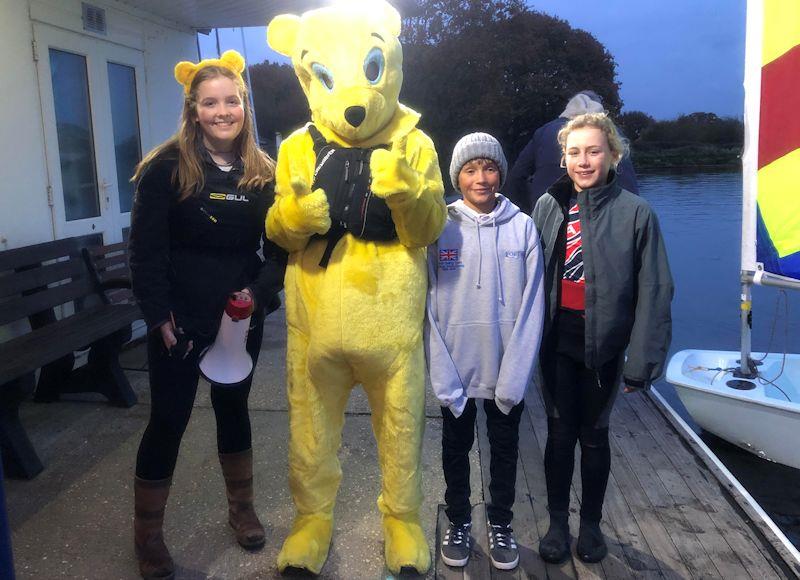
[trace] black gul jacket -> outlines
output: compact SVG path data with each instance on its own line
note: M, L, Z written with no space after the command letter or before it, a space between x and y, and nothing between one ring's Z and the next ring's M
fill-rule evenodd
M595 370L625 350L627 355L622 375L628 385L645 388L661 376L671 339L671 305L674 289L666 251L656 215L644 199L620 187L613 173L609 184L577 193L585 278L585 365ZM544 329L545 335L550 331L558 307L565 248L563 240L573 183L565 175L539 199L532 213L538 231L545 260L546 307Z
M287 257L286 253L265 237L265 216L274 199L273 182L261 190L243 191L238 188L243 168L239 160L229 173L219 169L204 151L205 185L200 192L179 202L179 194L173 182L177 161L176 155L167 153L152 163L136 185L129 244L133 291L141 307L149 329L153 329L169 319L171 313L187 333L197 333L214 338L229 294L247 287L253 292L257 308L275 309L279 304L277 294L282 289Z

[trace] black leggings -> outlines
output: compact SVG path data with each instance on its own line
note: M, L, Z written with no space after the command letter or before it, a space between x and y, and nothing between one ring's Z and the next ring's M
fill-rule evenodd
M181 440L191 416L199 379L198 356L209 341L195 338L193 351L184 359L169 356L158 329L149 333L147 342L151 399L150 419L139 447L136 466L136 477L148 480L160 480L171 476L175 467ZM251 429L247 403L252 381L252 374L243 384L233 387L211 386L211 399L216 418L217 432L217 445L219 453L234 453L251 448ZM263 335L263 314L253 314L247 342L247 349L256 364Z
M555 335L542 350L540 358L544 381L545 397L548 408L548 435L545 453L545 469L549 511L565 513L569 508L570 488L573 474L575 445L581 443L581 476L582 494L580 516L588 521L599 522L602 516L602 507L610 471L610 451L608 429L608 420L617 393L623 354L619 355L605 364L597 371L589 369L584 365L582 332L571 332L577 329L573 326L554 330Z

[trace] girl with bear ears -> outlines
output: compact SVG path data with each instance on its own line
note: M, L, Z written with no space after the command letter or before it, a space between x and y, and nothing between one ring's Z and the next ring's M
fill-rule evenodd
M152 411L138 451L134 484L135 506L134 530L136 555L144 578L173 578L175 567L163 538L163 519L181 439L191 414L199 379L198 356L214 340L229 294L238 292L251 297L255 306L246 348L255 362L261 347L264 316L279 306L277 295L282 287L287 254L264 238L264 219L273 199L274 163L255 143L247 90L241 75L246 63L236 51L227 51L218 59L208 59L196 64L181 61L175 68L175 78L185 89L179 133L151 151L140 163L133 178L136 188L130 238L130 261L133 289L148 327L147 348ZM211 385L211 399L217 421L217 446L229 504L229 521L237 540L246 550L263 547L266 535L253 507L253 463L250 422L247 405L252 376L236 386ZM263 243L263 261L257 253Z

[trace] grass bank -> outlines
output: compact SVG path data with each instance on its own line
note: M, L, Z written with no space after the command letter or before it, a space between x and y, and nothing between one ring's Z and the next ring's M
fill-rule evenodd
M696 168L737 169L741 167L741 159L742 147L738 145L719 145L688 143L677 144L671 143L645 143L632 144L631 157L637 172L653 170Z

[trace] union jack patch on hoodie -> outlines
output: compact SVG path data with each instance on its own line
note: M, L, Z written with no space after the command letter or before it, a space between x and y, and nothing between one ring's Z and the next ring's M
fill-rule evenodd
M439 266L440 270L452 270L460 268L463 268L463 263L460 258L460 248L451 248L443 249L439 248Z

